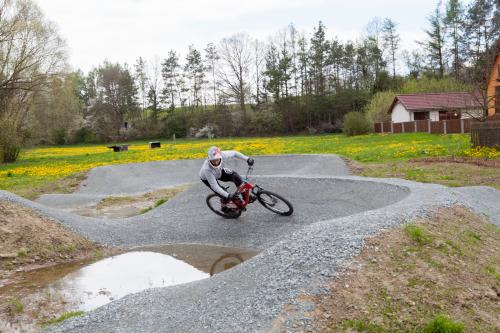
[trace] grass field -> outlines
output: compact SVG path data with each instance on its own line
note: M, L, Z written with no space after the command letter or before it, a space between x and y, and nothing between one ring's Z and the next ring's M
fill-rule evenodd
M82 173L92 168L105 165L164 160L203 158L208 148L214 144L224 149L234 149L250 155L288 154L307 153L334 153L362 163L398 163L421 157L448 157L465 156L487 158L500 158L500 152L492 149L470 150L469 135L431 135L424 133L412 133L395 135L374 134L352 137L337 135L305 136L265 138L229 138L209 140L179 140L175 142L162 140L162 149L149 150L147 141L130 142L129 152L113 153L105 144L46 147L40 147L23 150L19 162L12 164L0 164L0 189L11 191L29 197L34 196L28 192L33 189L42 188L61 179L81 178Z

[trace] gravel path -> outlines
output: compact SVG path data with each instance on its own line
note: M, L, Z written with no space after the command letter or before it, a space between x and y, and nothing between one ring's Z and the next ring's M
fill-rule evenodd
M372 179L350 176L341 160L334 156L316 155L296 155L298 156L257 157L255 171L260 175L252 180L289 198L295 206L297 212L291 217L277 217L255 204L236 221L224 220L210 213L204 202L208 189L198 183L183 194L145 215L122 220L112 220L85 218L63 212L56 208L28 201L0 190L0 198L22 203L101 243L125 247L140 245L176 243L203 243L263 249L262 253L238 266L208 279L167 288L152 289L127 296L80 317L49 328L49 332L221 332L294 331L294 327L307 327L309 320L305 314L314 306L304 301L296 301L299 295L326 292L326 282L338 274L361 249L365 238L386 228L410 222L417 217L426 215L435 208L460 203L489 217L491 222L500 226L500 191L487 187L449 188L439 185L418 183L397 179ZM176 161L98 168L93 171L83 188L65 201L70 205L84 196L133 193L194 181L200 161ZM133 186L125 183L133 173ZM287 303L287 316L281 315ZM112 186L113 182L120 184L118 189Z

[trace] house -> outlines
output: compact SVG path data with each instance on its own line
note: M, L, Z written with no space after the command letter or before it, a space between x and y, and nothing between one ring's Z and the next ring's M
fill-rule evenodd
M488 106L488 116L500 115L500 54L497 53L490 73L489 78L487 90Z
M455 92L453 93L435 93L413 94L402 94L396 96L388 111L391 115L392 122L397 123L419 120L429 120L434 121L470 118L475 115L479 116L483 113L480 99L466 92Z

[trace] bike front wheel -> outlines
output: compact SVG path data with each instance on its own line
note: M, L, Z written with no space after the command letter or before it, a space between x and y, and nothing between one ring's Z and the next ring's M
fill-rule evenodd
M271 211L277 214L284 216L288 216L292 215L293 211L293 206L288 200L281 196L275 193L266 190L262 190L257 193L257 198L260 203L266 208Z
M210 194L206 199L206 202L209 208L216 214L225 218L232 219L238 218L241 214L242 213L241 209L232 209L225 207L227 208L222 207L221 203L221 199L218 195L214 194Z

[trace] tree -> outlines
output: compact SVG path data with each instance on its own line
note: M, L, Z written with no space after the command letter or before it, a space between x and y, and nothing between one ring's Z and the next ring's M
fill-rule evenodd
M498 9L498 5L495 0L475 0L470 6L467 11L466 26L466 32L469 37L470 53L473 59L476 63L480 61L482 54L492 46L494 42L499 38L500 11Z
M310 57L311 71L311 77L314 86L315 94L321 96L325 94L325 77L324 72L328 55L327 54L329 48L329 44L325 37L325 27L321 21L320 21L317 28L315 28L313 35L311 39Z
M393 73L393 81L396 77L396 54L399 47L400 37L396 30L397 23L390 19L386 18L383 23L383 29L382 27L383 35L384 47L389 51L390 61L392 65Z
M206 64L205 68L210 74L212 78L213 100L214 106L218 105L217 104L217 95L218 85L216 79L216 69L218 62L220 58L217 52L217 48L213 43L209 43L205 49L205 60Z
M202 86L204 82L205 70L200 52L191 45L189 49L188 53L186 57L186 63L184 68L185 76L188 80L190 82L192 95L193 98L192 103L196 108L202 103L201 96L201 92Z
M161 84L161 66L157 57L151 62L150 69L150 74L148 75L147 92L147 96L149 107L152 110L151 117L154 123L157 123L160 106Z
M179 72L180 67L179 63L179 59L175 51L170 50L167 57L162 64L162 75L164 83L164 88L162 94L162 99L168 104L169 108L174 109L175 107L176 95L180 93L180 89L179 85L180 81Z
M328 62L333 68L333 78L335 90L335 93L338 93L341 89L341 72L343 56L344 56L343 52L344 52L343 46L336 38L330 42L329 58Z
M49 86L52 78L60 75L64 69L66 64L65 44L59 36L53 24L46 20L38 6L34 2L27 0L0 0L0 146L3 146L0 161L12 162L16 160L27 133L28 121L30 113L34 112L33 105L36 96Z
M430 68L437 68L438 70L437 76L440 78L444 77L445 69L445 33L443 23L443 17L440 9L441 3L438 4L433 14L428 17L428 21L430 25L430 29L424 31L427 36L427 40L423 43L422 43L426 51L429 62Z
M265 57L263 53L265 49L263 43L256 39L254 42L254 69L255 95L255 101L257 106L261 104L261 94L262 96L261 88L263 84L263 80Z
M64 144L71 140L73 133L83 125L83 113L84 103L80 96L79 92L81 79L79 73L69 73L71 74L56 76L52 77L51 81L41 93L36 95L33 106L28 118L32 135L36 143L47 143Z
M91 108L91 112L94 125L100 134L107 137L120 137L120 131L126 119L133 117L137 108L137 89L135 86L133 77L127 68L119 64L113 64L106 61L103 65L93 71L96 78L96 102Z
M413 50L411 53L405 50L404 52L403 50L403 56L407 69L408 67L409 73L409 77L414 79L418 79L421 75L423 70L424 64L423 66L424 62L423 55L419 52L417 50Z
M448 35L451 41L451 53L453 57L452 64L453 72L454 76L458 79L460 75L460 71L463 64L462 55L464 40L463 32L464 26L464 13L462 4L460 0L449 0L446 6L446 11L444 21Z
M228 100L239 104L243 115L244 120L246 117L246 102L250 87L247 79L252 61L252 51L250 37L245 34L240 33L227 38L223 38L219 46L219 52L221 59L222 66L217 73L223 88L223 93Z
M140 56L136 61L136 64L134 65L135 71L135 79L138 85L138 93L140 97L141 109L142 111L141 116L143 115L146 107L146 101L148 93L148 81L146 63Z

